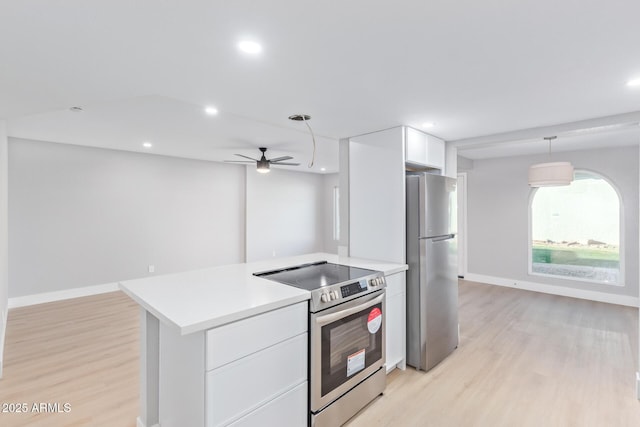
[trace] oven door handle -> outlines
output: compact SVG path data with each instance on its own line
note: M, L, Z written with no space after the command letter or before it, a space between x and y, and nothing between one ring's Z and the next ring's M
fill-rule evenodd
M316 317L315 321L319 327L321 326L335 321L348 316L362 310L375 305L383 301L384 297L384 292L382 294L373 299L370 300L365 303L357 305L357 306L326 315Z

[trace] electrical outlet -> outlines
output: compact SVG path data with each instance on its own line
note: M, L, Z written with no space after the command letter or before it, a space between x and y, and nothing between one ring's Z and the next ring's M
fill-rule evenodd
M148 272L150 273L154 273L155 271L155 266L153 265L149 265L148 268Z

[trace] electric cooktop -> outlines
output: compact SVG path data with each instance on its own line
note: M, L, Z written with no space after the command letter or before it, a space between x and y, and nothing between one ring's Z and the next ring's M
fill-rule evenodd
M312 309L326 308L368 293L384 289L385 282L383 273L378 271L320 261L315 263L306 264L253 274L256 276L292 286L312 292Z

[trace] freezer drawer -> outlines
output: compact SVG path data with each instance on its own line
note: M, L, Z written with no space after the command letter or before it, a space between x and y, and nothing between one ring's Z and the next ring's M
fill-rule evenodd
M426 371L435 366L453 351L458 346L458 304L457 261L455 234L439 238L419 240L419 264L416 272L419 277L414 283L407 287L407 314L408 318L407 331L407 364Z

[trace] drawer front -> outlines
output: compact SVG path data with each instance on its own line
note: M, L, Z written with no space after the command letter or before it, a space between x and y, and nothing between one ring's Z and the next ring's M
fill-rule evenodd
M299 385L307 381L307 332L206 373L206 423L208 427L227 425Z
M308 383L305 382L290 391L260 407L237 421L231 424L230 427L265 427L269 426L288 427L299 427L306 426L308 417L307 400L307 391Z
M261 350L307 331L308 317L308 302L304 301L290 306L275 310L216 328L207 331L206 336L207 355L206 366L207 371L211 370Z

